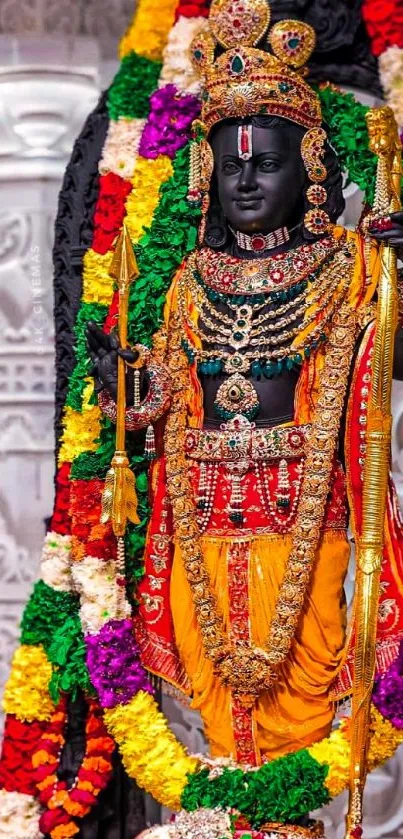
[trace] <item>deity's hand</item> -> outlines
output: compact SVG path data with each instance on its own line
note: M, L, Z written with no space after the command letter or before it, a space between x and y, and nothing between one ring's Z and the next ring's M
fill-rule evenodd
M87 346L93 365L91 373L94 377L96 394L105 389L116 402L117 395L118 355L130 364L137 360L139 354L129 349L124 350L120 349L119 340L115 333L106 334L92 321L88 321L86 329ZM127 377L127 405L131 404L133 400L133 372L129 370Z
M401 211L387 216L383 219L376 221L369 225L369 232L371 236L379 242L383 242L397 249L399 258L403 258L403 212Z

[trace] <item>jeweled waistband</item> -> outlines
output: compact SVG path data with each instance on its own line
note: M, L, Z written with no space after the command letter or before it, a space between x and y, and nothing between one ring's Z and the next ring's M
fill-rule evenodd
M210 461L236 461L240 459L248 459L252 461L264 461L299 458L303 456L306 437L309 425L290 426L270 428L256 428L254 424L242 417L235 417L235 419L223 424L219 430L201 429L188 429L186 433L185 446L185 452L188 457L195 460Z

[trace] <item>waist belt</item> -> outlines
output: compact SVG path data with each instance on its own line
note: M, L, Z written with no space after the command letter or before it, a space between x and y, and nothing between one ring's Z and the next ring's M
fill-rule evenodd
M304 454L305 441L309 425L278 427L264 429L256 427L242 416L238 416L223 424L219 430L187 429L185 443L185 453L190 459L205 461L236 461L240 459L248 459L252 461L264 461L301 458Z

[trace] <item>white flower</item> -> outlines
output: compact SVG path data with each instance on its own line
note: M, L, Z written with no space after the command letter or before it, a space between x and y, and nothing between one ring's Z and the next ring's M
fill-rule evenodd
M72 567L72 575L76 589L80 596L81 605L80 612L81 623L84 634L96 634L109 621L119 616L127 618L131 616L131 608L127 600L124 606L124 614L118 613L118 598L121 592L116 582L116 569L114 561L106 561L87 555L81 562L74 563Z
M40 576L44 583L55 590L67 592L71 591L72 585L71 574L70 570L71 564L71 537L67 535L63 535L53 532L49 532L45 538L41 559L40 570Z
M133 176L141 137L146 120L142 119L127 119L122 117L117 121L110 121L99 167L99 171L102 176L111 172L125 179L130 180Z
M169 34L163 57L163 65L159 81L161 87L169 83L175 84L179 90L197 95L200 91L200 84L197 73L192 64L190 56L190 47L194 37L202 31L207 25L206 19L202 17L192 18L180 17L171 30Z
M140 834L139 839L171 839L172 835L171 829L169 825L163 826L156 826L149 829Z
M387 103L393 109L396 120L400 128L403 127L403 49L396 46L390 46L379 58L379 70L382 86L385 92Z
M41 839L43 835L39 828L39 820L41 809L37 801L31 796L16 792L9 792L3 789L0 792L0 839Z

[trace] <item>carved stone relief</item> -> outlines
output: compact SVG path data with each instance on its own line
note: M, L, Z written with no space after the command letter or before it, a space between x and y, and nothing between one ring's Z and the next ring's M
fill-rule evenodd
M52 252L58 192L73 142L85 118L98 99L99 52L96 43L87 38L78 38L73 43L64 38L13 38L0 34L0 390L0 688L6 679L12 654L18 638L20 616L36 577L46 518L51 514L53 501L54 445L54 342L52 276ZM16 4L5 0L0 5L0 19L13 31L24 26L31 31L38 31L38 3ZM70 4L54 3L54 13L67 22Z

